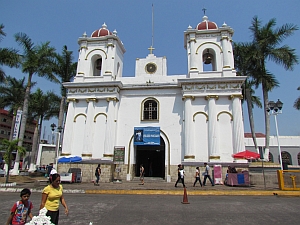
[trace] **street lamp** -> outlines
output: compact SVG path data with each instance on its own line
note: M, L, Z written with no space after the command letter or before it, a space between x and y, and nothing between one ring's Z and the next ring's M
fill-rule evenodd
M283 167L282 158L280 146L279 139L278 127L277 122L277 115L282 113L282 111L283 103L278 99L279 100L275 103L274 101L270 101L268 102L268 106L267 111L269 115L274 115L275 121L276 130L278 146L278 150L280 162L281 170L283 170Z
M54 132L55 133L59 135L58 136L56 143L56 147L55 160L55 169L58 170L57 166L58 162L59 155L60 143L60 139L61 133L63 128L60 126L57 128L58 132L56 132L54 131L56 126L54 123L50 125L51 127L52 132L52 136L54 137ZM52 140L53 143L54 139L53 141L54 138Z
M56 124L53 123L49 126L51 126L52 134L52 144L54 144L54 131L56 127Z

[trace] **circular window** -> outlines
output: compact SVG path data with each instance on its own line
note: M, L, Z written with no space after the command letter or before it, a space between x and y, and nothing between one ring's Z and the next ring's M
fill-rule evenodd
M156 64L154 63L148 63L145 68L146 72L150 74L152 74L156 72L157 68Z

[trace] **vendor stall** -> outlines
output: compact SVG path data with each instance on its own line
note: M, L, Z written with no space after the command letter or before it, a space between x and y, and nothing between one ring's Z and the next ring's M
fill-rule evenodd
M82 178L81 170L80 168L69 168L68 173L60 173L61 178L61 182L77 183L82 181L81 176ZM58 163L69 163L71 167L72 162L73 163L77 163L82 161L82 158L79 156L63 156L58 159Z
M227 174L226 185L233 186L249 186L250 184L249 175L249 171L242 171L244 172L233 173L229 173Z
M76 174L74 173L60 173L60 176L61 182L65 182L74 183L76 182Z

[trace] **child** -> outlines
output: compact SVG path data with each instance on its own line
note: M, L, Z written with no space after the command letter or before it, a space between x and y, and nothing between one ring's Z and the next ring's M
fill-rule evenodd
M200 177L200 172L199 167L196 167L195 180L193 186L194 188L196 184L197 182L198 180L199 182L201 187L202 187L202 183Z
M31 195L31 191L28 189L26 188L22 190L20 195L21 199L14 204L11 210L10 215L6 223L6 225L11 225L9 224L16 225L25 225L25 224L27 220L27 216L28 216L32 219L33 216L31 212L33 205L31 201L29 201L30 195Z

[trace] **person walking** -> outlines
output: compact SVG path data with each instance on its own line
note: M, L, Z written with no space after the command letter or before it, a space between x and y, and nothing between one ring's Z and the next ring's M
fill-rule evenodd
M178 178L175 184L175 187L177 187L177 183L181 180L181 181L183 185L184 188L185 186L184 180L185 172L182 165L180 163L178 166Z
M43 189L41 202L40 209L43 209L44 207L48 210L46 214L46 216L50 216L50 220L53 224L58 225L59 217L59 209L60 201L63 206L64 206L66 216L69 213L67 205L63 195L63 188L61 184L60 175L58 174L53 174L52 176L52 180L51 184L50 184Z
M214 185L214 183L211 178L210 173L210 168L207 163L204 163L205 170L204 175L203 186L207 185L206 184L206 179L208 178L212 185L213 187Z
M20 194L21 200L20 200L15 203L14 204L10 211L10 215L6 223L6 225L11 225L9 224L16 225L25 225L27 220L28 215L32 220L33 216L31 212L33 205L31 201L29 201L30 195L31 195L31 191L28 189L26 188L22 190Z
M199 182L201 187L202 187L202 183L200 177L200 172L199 167L196 167L195 177L195 181L194 182L193 187L195 187L195 185L197 182L198 180Z
M53 163L49 163L51 164L47 165L46 170L47 177L50 179L49 176L50 178L50 174L53 167ZM51 180L49 180L49 181L50 181Z
M140 166L140 177L141 185L144 185L144 175L145 173L144 168L142 163Z
M53 174L57 174L57 170L52 166L52 168L50 172L49 178L50 184L52 181L52 176Z
M95 171L96 181L95 183L94 181L94 186L99 186L99 183L101 172L100 164L99 163Z

